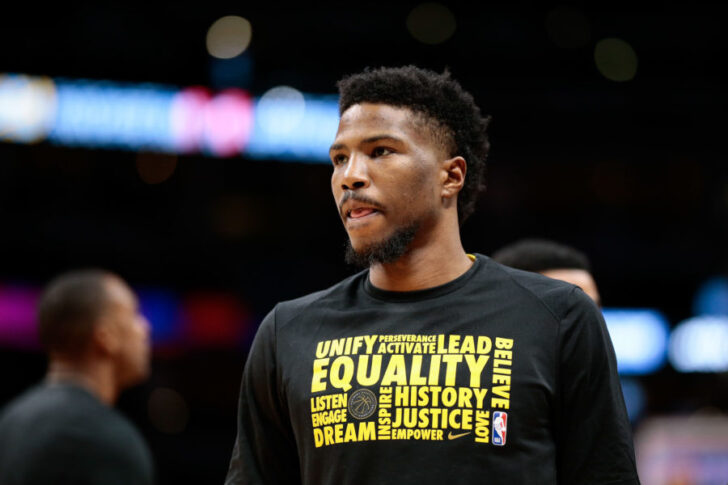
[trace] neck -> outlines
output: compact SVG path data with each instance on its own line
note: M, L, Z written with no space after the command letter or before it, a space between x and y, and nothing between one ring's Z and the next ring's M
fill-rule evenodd
M371 267L369 277L372 284L379 289L391 291L413 291L430 288L448 283L465 273L473 263L463 248L460 238L459 229L455 220L454 227L450 227L448 231L441 231L439 237L430 238L418 236L404 255L394 263L376 264Z
M113 369L109 366L96 363L91 363L81 360L74 360L51 356L48 371L46 375L47 382L54 383L71 383L87 390L99 399L103 403L110 406L114 404L118 396L118 391L113 374Z

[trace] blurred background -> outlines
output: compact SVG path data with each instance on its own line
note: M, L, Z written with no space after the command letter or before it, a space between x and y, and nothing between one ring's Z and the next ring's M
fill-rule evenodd
M154 451L160 483L223 483L234 438L238 384L249 344L260 321L276 302L328 287L356 270L342 262L345 237L330 194L328 150L337 126L336 80L369 66L414 64L440 71L447 67L492 118L487 191L462 231L466 250L488 255L518 238L545 237L577 247L590 257L617 355L636 442L638 465L643 484L722 484L728 483L728 169L724 146L727 91L722 70L727 44L721 5L694 2L645 8L612 2L587 7L547 2L489 3L333 3L322 6L207 2L203 3L16 6L0 15L0 318L0 406L42 378L47 363L35 339L34 304L45 282L62 271L92 265L113 270L132 283L153 326L154 356L152 379L124 394L118 406L142 431Z

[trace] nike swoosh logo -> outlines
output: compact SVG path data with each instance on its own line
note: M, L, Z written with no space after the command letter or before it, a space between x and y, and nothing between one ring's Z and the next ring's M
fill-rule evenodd
M471 433L472 432L467 432L459 434L453 435L452 432L449 432L448 435L448 439L451 440L457 439L467 435Z

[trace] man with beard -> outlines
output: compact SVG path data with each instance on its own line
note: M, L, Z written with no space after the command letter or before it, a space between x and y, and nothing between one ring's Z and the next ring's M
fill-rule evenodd
M277 305L261 323L244 370L239 402L238 431L226 484L431 484L454 483L527 484L638 484L630 430L617 375L614 355L600 312L582 291L573 285L503 266L482 255L465 253L458 228L472 212L484 182L488 122L472 99L451 76L409 66L368 70L339 81L341 120L329 154L333 165L332 192L350 241L346 259L367 269L326 290Z

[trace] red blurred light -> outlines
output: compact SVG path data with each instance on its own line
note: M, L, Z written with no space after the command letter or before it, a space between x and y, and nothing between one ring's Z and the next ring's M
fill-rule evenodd
M248 312L238 299L230 295L206 293L192 293L184 300L182 309L183 327L183 338L190 344L202 346L234 346L240 343L250 321Z

